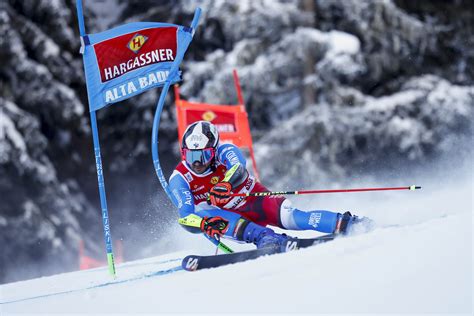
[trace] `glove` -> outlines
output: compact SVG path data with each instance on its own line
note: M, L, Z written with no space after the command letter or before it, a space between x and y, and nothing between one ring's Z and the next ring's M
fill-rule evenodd
M220 207L226 204L231 198L231 193L232 187L230 183L228 182L220 182L215 185L211 188L209 198L210 204L214 205L215 206Z
M218 238L222 237L226 232L227 231L229 226L228 227L229 222L221 217L217 216L215 217L204 217L201 223L200 229L206 234L212 238L216 238L216 234Z

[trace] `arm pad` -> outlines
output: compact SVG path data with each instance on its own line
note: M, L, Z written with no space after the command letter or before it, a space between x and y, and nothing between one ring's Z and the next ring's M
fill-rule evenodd
M179 218L178 222L184 229L192 233L201 233L201 224L203 220L201 217L195 214L189 214L189 215Z
M237 164L227 171L223 180L223 182L229 182L231 185L233 189L243 183L247 179L248 175L248 171L247 170L241 163L237 163Z

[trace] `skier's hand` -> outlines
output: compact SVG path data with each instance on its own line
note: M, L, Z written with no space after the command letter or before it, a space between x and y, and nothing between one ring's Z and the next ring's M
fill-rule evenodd
M228 182L219 182L211 188L209 198L210 203L215 206L220 207L226 204L231 198L231 193L232 187L230 183Z
M225 234L228 229L228 226L229 222L221 217L217 216L215 217L204 217L201 223L201 230L209 236L213 238L216 238L216 234L218 239L219 238Z

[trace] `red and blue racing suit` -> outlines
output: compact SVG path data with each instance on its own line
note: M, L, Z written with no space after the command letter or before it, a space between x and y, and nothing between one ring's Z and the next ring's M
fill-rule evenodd
M242 170L238 184L231 189L233 193L261 192L269 190L245 170L246 161L241 152L237 147L231 144L220 144L216 151L216 164L201 175L192 171L185 161L181 161L175 169L170 178L169 184L174 204L178 207L180 217L184 218L192 213L202 217L212 217L219 216L229 221L229 228L224 236L235 239L239 228L240 219L242 218L262 226L271 225L285 229L302 230L314 230L329 233L334 231L339 213L327 211L317 211L305 212L292 207L290 201L282 196L240 197L233 197L226 204L219 208L208 204L207 199L209 195L209 190L216 184L225 178L226 172L238 164L242 165Z

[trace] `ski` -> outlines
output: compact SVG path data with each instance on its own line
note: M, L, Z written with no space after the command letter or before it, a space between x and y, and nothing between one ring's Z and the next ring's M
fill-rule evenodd
M254 259L262 256L275 254L283 252L282 250L277 248L264 248L247 251L239 252L228 254L204 256L196 255L187 255L182 261L182 269L189 271L194 271L204 269L213 268ZM286 252L308 247L321 243L333 240L336 238L336 234L329 234L314 238L305 238L301 239L297 238L290 238L287 242L284 253Z

